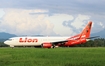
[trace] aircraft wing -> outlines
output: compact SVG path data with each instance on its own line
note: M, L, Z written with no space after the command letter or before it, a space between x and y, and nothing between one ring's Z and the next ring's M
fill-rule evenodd
M65 41L61 41L51 42L52 44L57 45L59 43L64 43L69 41L67 40L63 40Z
M63 40L65 41L61 41L51 42L51 44L56 45L60 43L63 44L66 42L68 42L68 40ZM100 36L96 36L87 38L85 39L91 39L98 38Z

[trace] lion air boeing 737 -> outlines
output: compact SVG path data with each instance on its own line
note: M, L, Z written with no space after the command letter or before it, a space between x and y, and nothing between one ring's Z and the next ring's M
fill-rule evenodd
M91 39L89 38L93 38L91 37L90 36L91 29L92 23L91 21L90 21L80 34L70 37L27 37L29 36L25 37L16 37L10 38L10 39L5 41L4 43L10 46L10 47L19 46L40 46L44 48L52 48L62 46L72 46L77 44L81 44L85 43Z

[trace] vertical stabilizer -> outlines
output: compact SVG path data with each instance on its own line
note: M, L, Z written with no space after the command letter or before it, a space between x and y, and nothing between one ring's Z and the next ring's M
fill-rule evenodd
M80 35L80 38L89 38L90 36L91 29L92 25L92 21L90 21L83 30Z

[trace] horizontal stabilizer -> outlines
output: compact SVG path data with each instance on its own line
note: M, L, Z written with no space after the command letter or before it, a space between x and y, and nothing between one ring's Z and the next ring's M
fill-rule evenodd
M101 37L99 36L93 36L95 37L90 37L86 39L91 39Z

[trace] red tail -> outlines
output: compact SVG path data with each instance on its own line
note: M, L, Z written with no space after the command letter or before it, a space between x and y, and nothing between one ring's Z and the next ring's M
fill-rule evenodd
M92 21L91 20L83 30L80 35L80 38L89 38L90 36L91 29L92 25Z

